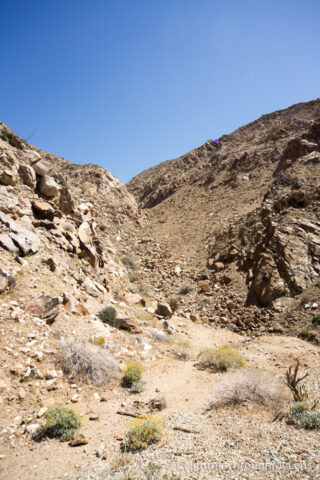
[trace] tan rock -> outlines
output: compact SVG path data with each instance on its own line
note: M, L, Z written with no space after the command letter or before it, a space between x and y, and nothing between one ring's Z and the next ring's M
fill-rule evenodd
M18 172L23 183L33 189L35 189L36 185L36 174L33 168L28 165L20 164Z
M88 444L88 441L84 434L79 432L76 432L74 435L73 439L69 442L69 445L74 447Z
M59 187L52 177L46 175L41 178L39 185L39 189L41 194L48 198L52 198L57 196L59 193Z
M211 292L210 291L210 286L208 281L202 280L204 281L200 281L199 284L200 290L205 293Z
M38 175L42 177L50 174L53 169L53 165L46 160L44 159L37 159L32 163L32 167L36 173Z

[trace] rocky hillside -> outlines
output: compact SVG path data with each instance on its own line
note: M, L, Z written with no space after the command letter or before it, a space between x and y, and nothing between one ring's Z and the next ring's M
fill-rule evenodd
M316 100L265 116L255 122L172 161L164 163L135 177L126 187L108 171L95 165L76 165L27 143L0 122L0 410L0 477L9 480L87 480L126 479L185 480L237 478L240 471L249 479L282 478L298 478L314 480L318 467L318 428L320 412L307 410L307 429L289 423L288 402L292 399L284 379L288 367L298 359L303 373L309 373L301 391L312 399L319 398L319 336L320 330L319 227L320 100ZM127 420L153 414L166 430L147 448L133 454L126 452L132 426ZM78 420L77 429L68 439L50 424L57 414L57 407L67 408ZM137 363L141 378L129 384L123 377L126 366ZM224 370L242 368L239 376ZM223 355L219 367L214 355ZM74 417L66 418L64 429Z
M207 280L207 293L211 291L211 306L196 309L212 321L225 316L225 321L241 328L255 328L262 314L267 325L269 315L281 318L282 326L289 327L284 313L297 308L296 323L304 316L304 311L300 309L301 295L316 284L319 274L319 255L320 103L320 99L266 115L228 135L222 136L217 143L211 140L180 158L165 162L140 174L131 180L127 186L148 216L147 232L161 244L161 251L168 251L171 261L180 272L173 283L166 278L160 283L163 290L169 282L172 294L183 281L191 282L199 292L199 281ZM166 277L169 268L158 264L156 269L161 278L161 269ZM193 310L198 302L191 301Z

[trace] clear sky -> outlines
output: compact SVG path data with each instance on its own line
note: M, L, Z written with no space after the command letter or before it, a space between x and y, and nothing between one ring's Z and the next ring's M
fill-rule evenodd
M78 163L94 163L103 166L125 182L141 171L162 161L179 156L200 145L210 138L215 139L264 114L301 102L320 97L320 0L37 0L0 0L0 94L1 120L26 139L37 129L30 141L39 147Z

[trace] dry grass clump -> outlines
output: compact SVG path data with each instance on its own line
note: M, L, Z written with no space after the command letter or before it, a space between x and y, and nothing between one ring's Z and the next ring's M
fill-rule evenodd
M243 357L230 345L222 345L217 348L208 348L202 349L199 353L197 357L198 367L210 369L214 371L226 371L231 368L240 368L245 366L245 361Z
M65 374L71 375L71 377L89 380L95 384L107 384L121 371L117 363L111 355L103 348L83 340L75 338L62 339L58 342L59 352L59 360Z
M223 406L250 403L264 405L274 411L279 412L284 409L290 400L290 392L285 384L271 375L257 369L245 369L225 374L221 380L214 385L213 394L213 399L209 406L212 408Z

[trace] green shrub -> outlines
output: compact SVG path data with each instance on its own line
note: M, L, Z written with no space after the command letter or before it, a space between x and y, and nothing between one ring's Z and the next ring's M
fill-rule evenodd
M172 312L175 312L179 309L180 303L179 299L175 297L170 297L167 302L170 305Z
M180 295L186 295L192 292L193 292L194 288L192 286L188 285L184 285L180 287L177 293Z
M317 315L316 313L313 317L312 322L314 325L320 325L320 313L319 313Z
M304 428L308 430L320 429L320 411L316 411L311 409L309 403L306 401L302 402L294 402L290 404L290 408L288 416L288 423L296 426L300 428Z
M48 410L45 416L46 422L44 428L44 432L47 436L60 438L60 441L66 441L71 440L75 432L80 429L81 425L81 420L79 415L72 410L64 407L58 406Z
M127 366L127 367L124 372L123 378L122 382L123 386L130 388L136 383L140 381L142 377L142 370L143 372L141 365L137 363L132 363Z
M312 340L317 336L317 332L312 327L308 327L306 326L302 328L299 333L299 337L306 340Z
M143 392L144 390L144 383L139 381L137 382L133 382L130 388L129 387L129 392L133 394L138 394Z
M239 368L245 366L245 360L240 355L232 346L226 345L222 345L217 348L206 348L200 351L197 357L198 365L203 368L209 368L215 371L226 371L230 368Z
M99 344L103 345L101 344L105 344L105 338L102 336L98 336L100 337L96 337L94 340L95 343Z
M99 318L105 323L110 324L108 325L115 326L116 324L116 322L117 312L115 308L111 306L107 306L100 310L98 314Z
M136 421L126 434L124 446L126 451L139 451L144 449L148 447L149 445L157 443L161 440L164 434L164 430L163 421L161 417L153 416L151 415L144 418L141 418Z
M121 260L123 264L127 269L132 270L137 270L137 263L136 265L137 260L135 256L131 255L129 255L122 257Z

